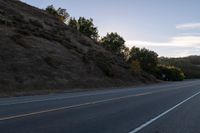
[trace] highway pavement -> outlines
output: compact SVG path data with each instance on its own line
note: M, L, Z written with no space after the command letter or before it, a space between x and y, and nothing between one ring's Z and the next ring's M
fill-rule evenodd
M0 133L200 133L200 80L187 80L189 81L177 82L169 82L145 86L116 89L90 91L82 92L53 94L47 95L6 98L0 98Z

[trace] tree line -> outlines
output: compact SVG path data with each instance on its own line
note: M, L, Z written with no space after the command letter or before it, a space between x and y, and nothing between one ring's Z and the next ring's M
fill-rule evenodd
M70 16L66 9L59 8L55 9L52 4L51 6L46 7L46 12L54 16L61 21L65 23L72 28L76 30L95 41L109 51L121 58L126 62L129 64L131 71L134 75L139 75L145 72L153 75L159 79L163 80L172 81L177 81L184 80L185 76L182 70L179 68L171 65L161 64L160 65L158 55L156 52L143 48L133 47L130 49L126 47L124 38L117 33L115 32L107 33L107 35L103 37L99 36L98 28L94 25L93 20L94 19L87 19L83 17L79 17L78 19L70 17Z

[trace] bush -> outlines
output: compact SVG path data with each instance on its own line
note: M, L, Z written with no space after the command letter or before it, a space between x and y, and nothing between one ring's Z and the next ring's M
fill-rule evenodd
M196 78L200 78L200 56L188 56L190 57L178 58L167 58L163 57L159 58L159 63L165 65L170 65L175 66L182 69L180 70L183 70L184 74L185 74L186 78L192 79Z
M83 62L89 64L92 62L95 62L96 65L105 75L109 77L113 77L117 76L118 73L113 64L114 62L113 63L113 58L108 55L107 53L95 51L93 50L89 50L83 57Z
M104 61L97 59L96 63L99 68L109 77L114 77L115 75L115 71L111 63L107 60Z
M0 9L0 14L5 15L7 13L5 11Z
M56 57L50 56L48 56L44 58L44 61L51 67L57 69L61 64L61 63Z
M23 28L19 29L15 29L15 32L25 36L30 36L32 34L26 29L21 29Z
M55 9L53 5L49 5L51 6L47 6L46 11L47 12L50 14L51 14L59 19L60 21L65 22L69 19L70 16L66 9L62 9L62 8Z
M31 24L37 27L42 28L43 28L43 26L41 22L37 20L30 19L29 21L30 23Z
M131 67L130 66L131 70L132 73L137 75L141 74L142 69L141 71L141 69L140 62L136 60L134 60L133 62L132 60Z
M1 18L0 19L0 24L1 24L5 25L7 22L5 19Z
M24 48L30 48L32 47L23 40L23 36L20 34L15 34L17 35L13 35L11 38L15 43Z
M157 68L157 72L156 77L162 80L169 81L180 81L184 80L185 76L182 70L176 67L172 66L159 65Z

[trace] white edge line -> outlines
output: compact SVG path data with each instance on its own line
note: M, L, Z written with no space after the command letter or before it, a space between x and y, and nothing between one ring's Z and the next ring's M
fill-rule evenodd
M165 115L169 113L175 109L183 104L196 96L200 94L200 90L199 92L195 94L181 102L176 105L168 110L164 112L152 119L148 121L140 126L136 128L132 131L128 132L131 133L136 133L140 131L154 122Z

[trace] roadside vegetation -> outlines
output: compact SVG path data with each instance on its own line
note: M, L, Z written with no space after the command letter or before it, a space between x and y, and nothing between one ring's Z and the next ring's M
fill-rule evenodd
M90 38L109 51L114 54L118 56L118 58L122 58L123 60L129 64L129 68L134 75L140 75L144 73L147 73L152 75L161 80L170 81L181 81L185 79L185 75L184 72L179 68L184 68L179 66L182 66L180 65L176 65L176 63L168 62L166 58L159 58L157 53L148 49L144 48L132 47L130 50L129 48L125 46L125 42L124 38L117 33L115 32L107 33L107 35L103 37L100 37L98 33L98 28L94 25L93 20L92 18L79 17L78 19L70 17L70 16L66 9L59 8L55 9L52 4L51 6L46 7L46 11L57 18L61 21L65 23L70 27L78 31L86 36ZM107 66L106 68L104 64L105 69L109 67Z
M95 27L93 23L93 19L89 18L91 19L87 19L83 17L81 17L77 20L74 18L70 18L68 25L73 28L77 30L88 37L94 40L97 40L99 36L98 34L98 30L97 27Z
M63 22L67 22L70 18L70 16L66 9L61 8L55 9L53 5L49 5L51 6L47 6L45 10L47 10L45 11L52 15L59 19L59 20Z
M180 81L184 80L185 76L182 70L179 68L173 66L159 65L157 67L156 73L156 77L163 80L170 81L168 80L176 81Z
M200 56L188 56L190 57L178 58L167 58L163 57L159 58L159 63L162 64L171 66L175 66L182 69L184 73L186 78L189 79L200 78Z

